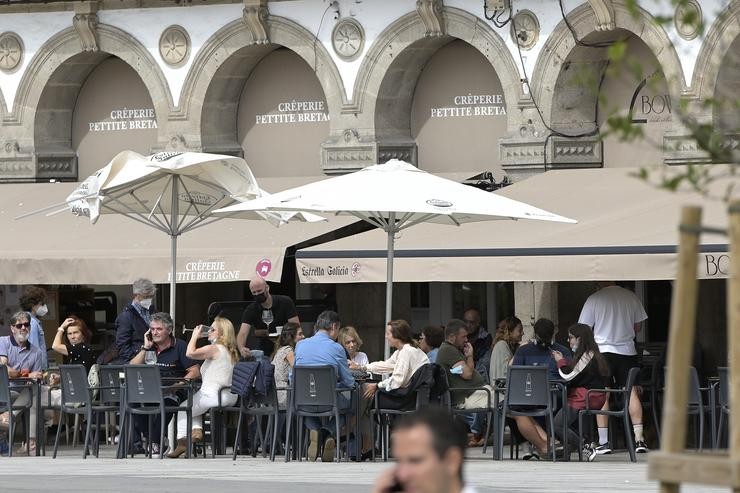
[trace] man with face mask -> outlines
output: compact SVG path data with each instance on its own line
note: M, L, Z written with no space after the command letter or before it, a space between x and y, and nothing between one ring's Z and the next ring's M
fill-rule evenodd
M31 326L29 336L30 343L40 349L42 356L42 370L48 369L47 348L43 328L39 318L47 315L48 309L46 302L47 295L45 289L35 286L28 286L19 300L21 309L29 313L31 317L30 320Z
M37 379L42 378L43 364L43 358L39 348L30 343L29 338L31 323L31 317L27 312L21 311L14 314L10 319L11 336L0 337L0 365L6 365L9 378L27 377ZM37 403L33 399L33 393L30 386L19 392L11 392L14 404L21 406L33 401L33 406L30 413L29 448L35 454L36 424L37 419L36 407Z
M133 300L125 306L116 320L116 348L118 352L118 358L115 364L126 364L137 355L144 342L144 336L148 329L151 316L155 311L152 305L153 298L156 293L156 287L149 279L140 278L133 282Z
M274 349L274 343L269 339L268 334L275 331L275 327L282 326L289 322L300 324L294 302L287 296L271 294L269 286L263 278L258 276L250 281L250 290L254 300L243 312L241 325L237 337L237 344L242 357L250 357L250 349L262 350L266 356L271 355Z

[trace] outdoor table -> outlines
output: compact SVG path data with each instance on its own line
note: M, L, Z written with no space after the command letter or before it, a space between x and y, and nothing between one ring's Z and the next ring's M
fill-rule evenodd
M32 402L36 402L36 436L37 444L35 452L36 457L40 455L41 448L39 439L43 439L42 434L44 433L43 424L44 425L41 402L42 380L26 377L9 378L10 390L17 391L24 387L32 386ZM30 430L26 432L30 434ZM27 441L30 437L26 437Z

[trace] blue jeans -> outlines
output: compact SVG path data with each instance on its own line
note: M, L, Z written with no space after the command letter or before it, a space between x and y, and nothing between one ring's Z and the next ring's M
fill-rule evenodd
M309 416L309 417L304 418L304 425L310 430L316 430L323 429L333 436L335 431L336 426L334 417L331 417L326 425L322 425L322 418ZM351 399L344 395L344 393L339 393L337 396L337 403L340 413L350 408L351 404ZM342 427L345 423L345 416L340 416L340 421L339 426Z
M467 413L458 415L465 420L469 427L471 432L477 435L484 433L486 420L486 413Z

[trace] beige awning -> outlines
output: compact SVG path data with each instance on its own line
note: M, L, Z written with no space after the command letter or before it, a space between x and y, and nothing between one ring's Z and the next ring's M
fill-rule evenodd
M704 224L716 227L726 227L726 205L720 201L708 200L694 193L672 193L633 177L638 170L621 168L549 171L502 189L498 193L577 220L578 224L547 223L523 221L476 223L454 227L430 224L420 224L402 232L396 240L394 276L400 282L453 281L548 281L673 279L676 271L677 229L681 207L685 204L703 205ZM297 271L302 283L320 283L381 282L385 280L385 234L381 231L373 231L297 251ZM700 278L726 278L728 266L727 240L723 235L703 234L701 241L701 254L697 261L697 272Z
M0 229L2 236L0 251L0 284L129 284L138 277L145 276L157 283L170 282L170 240L167 235L130 219L113 214L106 215L93 226L86 217L77 217L67 212L47 216L39 214L18 220L13 218L61 202L78 184L72 183L0 185ZM331 218L327 223L292 223L276 228L264 221L224 219L183 234L178 241L177 282L213 282L247 280L252 278L258 266L268 280L276 281L280 279L285 251L288 247L346 225L354 220L346 218ZM270 192L312 181L320 177L260 179L259 185Z

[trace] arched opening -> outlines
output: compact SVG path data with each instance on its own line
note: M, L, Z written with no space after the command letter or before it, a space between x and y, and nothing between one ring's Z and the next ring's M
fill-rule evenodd
M72 120L72 147L77 155L80 180L88 176L107 163L121 150L132 150L146 155L157 142L158 126L154 108L150 94L138 74L127 64L118 58L111 56L97 65L85 80L77 97Z
M721 63L714 91L713 121L719 131L726 135L740 133L740 113L737 108L740 101L740 36L732 42Z
M424 67L413 92L410 127L412 138L416 141L419 166L428 171L439 172L458 170L482 170L500 173L499 138L505 136L507 124L507 109L501 82L494 68L478 50L463 41L454 40L434 53Z
M83 179L106 164L118 152L128 149L147 154L156 141L157 125L152 100L144 83L132 67L118 58L107 53L80 53L69 58L56 69L42 91L36 110L34 128L35 151L40 162L59 163L48 167L43 178Z
M609 130L608 119L613 116L625 117L632 113L631 124L642 132L642 136L630 141L623 140L618 133L609 132L601 143L603 151L603 166L612 167L656 165L663 162L663 136L672 126L673 102L663 70L653 52L640 38L628 31L619 29L608 33L593 33L585 38L583 42L594 43L617 40L623 40L626 44L624 60L618 62L610 61L607 47L599 48L576 46L568 55L562 66L553 91L551 126L555 131L570 136L587 136L598 126L603 133ZM567 155L557 155L548 157L559 166L566 167L571 164Z
M238 101L237 132L239 143L253 172L257 177L280 176L317 176L322 174L320 149L322 144L328 137L330 128L326 97L316 74L302 58L290 49L278 48L262 58L246 79Z

